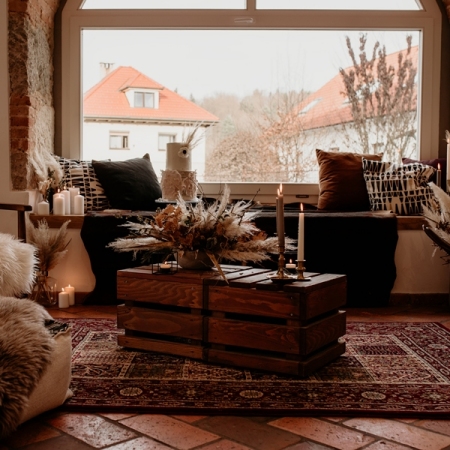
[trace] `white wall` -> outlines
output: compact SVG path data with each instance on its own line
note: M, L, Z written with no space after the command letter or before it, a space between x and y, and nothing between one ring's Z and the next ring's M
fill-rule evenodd
M116 161L142 157L145 153L149 153L153 167L158 178L161 178L161 171L165 170L166 162L166 152L158 150L158 133L175 134L178 142L187 131L181 126L163 126L143 124L111 123L85 122L83 128L83 159L87 160L96 159L94 160L109 159ZM202 138L192 152L192 170L197 170L197 180L203 180L205 164L205 140ZM129 150L109 150L109 136L112 131L129 133Z

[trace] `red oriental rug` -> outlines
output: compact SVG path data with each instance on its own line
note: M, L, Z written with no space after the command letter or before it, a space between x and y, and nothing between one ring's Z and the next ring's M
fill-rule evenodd
M68 319L72 326L73 352L73 377L71 385L74 395L62 408L67 411L80 411L139 412L165 414L301 415L340 415L450 418L450 331L436 323L347 323L346 353L307 379L208 364L185 358L124 349L117 345L117 336L123 330L117 330L115 321L107 319Z

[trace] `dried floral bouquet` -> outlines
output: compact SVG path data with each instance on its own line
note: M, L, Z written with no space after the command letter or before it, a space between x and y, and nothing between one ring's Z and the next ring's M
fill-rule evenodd
M267 237L266 233L256 227L252 220L257 216L258 211L249 211L255 205L253 201L240 201L230 205L230 188L226 185L220 198L208 206L201 200L195 205L186 202L180 197L175 205L169 205L162 210L157 211L154 217L142 219L137 223L129 223L123 224L132 230L132 235L116 240L108 245L118 251L132 251L136 253L142 251L152 252L183 253L188 251L205 252L224 279L226 279L220 265L220 260L247 262L260 262L270 258L268 253L278 253L278 239L274 237ZM286 237L286 245L287 249L294 249L292 240Z

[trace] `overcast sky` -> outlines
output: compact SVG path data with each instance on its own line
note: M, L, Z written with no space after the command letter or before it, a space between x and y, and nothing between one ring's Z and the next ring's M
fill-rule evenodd
M167 30L137 31L96 31L88 30L83 32L83 91L87 90L100 80L100 62L114 63L114 68L121 66L131 66L170 89L188 98L192 95L198 101L204 97L219 92L241 95L251 94L256 88L266 92L291 89L316 90L337 74L339 68L352 65L345 45L345 35L352 37L353 49L357 50L359 33L348 31L244 31L171 31ZM378 40L386 45L387 52L391 53L406 48L406 32L369 32L369 42L366 48L371 51L374 42ZM419 32L413 32L413 45L419 44Z

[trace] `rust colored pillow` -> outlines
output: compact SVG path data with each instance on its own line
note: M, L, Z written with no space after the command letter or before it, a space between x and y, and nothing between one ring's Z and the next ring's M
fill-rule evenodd
M318 209L322 210L339 211L366 211L370 210L370 204L362 167L362 158L377 161L381 161L383 155L358 154L347 152L329 152L317 149L316 154L319 166L319 192Z

